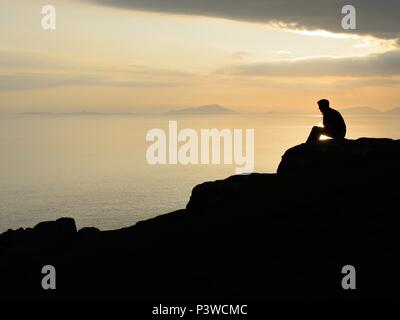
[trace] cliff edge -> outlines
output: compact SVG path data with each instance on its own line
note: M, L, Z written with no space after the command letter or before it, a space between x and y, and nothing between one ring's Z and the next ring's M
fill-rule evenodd
M399 251L400 243L397 184L400 176L400 140L363 138L339 142L331 140L297 146L285 152L276 174L258 174L233 176L221 181L207 182L196 186L185 209L140 222L131 227L112 231L100 231L95 228L77 230L73 219L67 218L42 223L33 228L10 230L0 235L0 297L75 298L189 299L220 298L252 299L279 298L364 298L381 297L400 298L400 262ZM57 269L57 290L44 291L41 286L41 268L49 263ZM353 265L357 272L357 290L342 290L342 269L346 265Z

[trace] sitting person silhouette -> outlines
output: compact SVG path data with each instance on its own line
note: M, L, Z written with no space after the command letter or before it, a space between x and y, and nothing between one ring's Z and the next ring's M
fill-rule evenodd
M319 108L323 116L323 127L314 126L307 140L307 143L319 141L321 134L335 139L341 140L345 138L346 132L346 127L344 119L338 111L330 108L330 104L328 100L322 98L318 103Z

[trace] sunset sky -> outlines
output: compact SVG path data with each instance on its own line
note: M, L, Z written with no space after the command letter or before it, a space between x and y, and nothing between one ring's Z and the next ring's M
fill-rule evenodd
M0 6L0 113L35 111L61 112L70 111L131 112L160 112L171 109L217 103L245 112L290 111L303 112L315 107L315 101L323 97L329 98L336 107L370 106L382 110L399 107L400 71L400 51L398 47L400 20L400 4L399 0L377 1L355 0L349 2L357 8L357 30L348 31L341 29L341 9L348 1L316 0L300 1L290 0L167 0L53 0L49 1L27 0L2 0ZM57 28L51 32L41 28L41 7L47 4L54 5L57 11Z

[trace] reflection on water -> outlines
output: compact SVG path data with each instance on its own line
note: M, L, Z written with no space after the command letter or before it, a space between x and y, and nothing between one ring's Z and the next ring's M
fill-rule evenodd
M191 128L198 130L204 128L255 129L255 171L260 172L275 172L284 151L290 147L305 141L312 126L320 124L320 117L301 115L245 115L180 117L162 116L53 116L15 115L17 116L0 116L0 231L21 226L32 226L40 221L66 216L75 218L79 227L96 226L102 229L109 229L132 225L137 221L184 207L188 200L193 186L207 180L222 179L234 174L234 166L200 165L183 166L179 165L151 166L146 163L146 149L149 144L144 140L148 129L160 128L168 132L168 120L178 120L178 129ZM400 116L347 116L348 138L356 138L366 136L400 138Z

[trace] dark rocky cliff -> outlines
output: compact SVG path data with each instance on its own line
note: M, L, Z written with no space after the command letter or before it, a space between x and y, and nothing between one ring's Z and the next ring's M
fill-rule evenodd
M152 298L359 298L383 297L400 298L400 244L398 198L400 140L362 138L354 141L348 140L342 142L328 141L294 147L286 152L276 174L256 174L230 177L222 181L207 182L195 187L186 209L157 217L120 230L101 232L93 227L77 231L74 221L68 218L42 223L32 229L10 230L0 236L0 297L40 297L47 298L75 297L79 298L118 297L141 299ZM41 267L47 264L55 265L57 272L57 291L45 291L41 289ZM343 265L354 265L357 272L357 290L347 292L341 288L342 270Z

